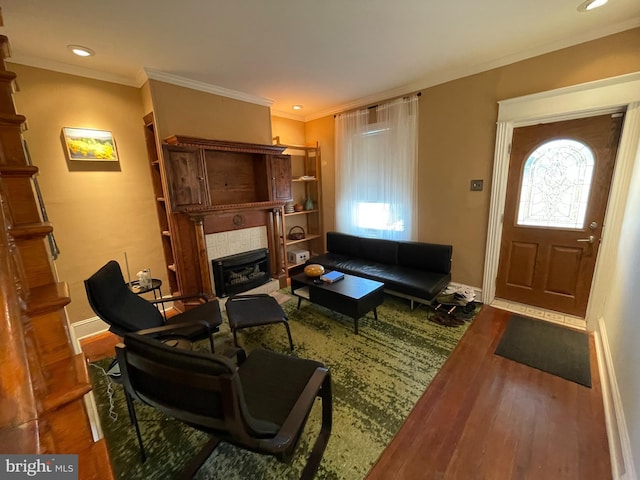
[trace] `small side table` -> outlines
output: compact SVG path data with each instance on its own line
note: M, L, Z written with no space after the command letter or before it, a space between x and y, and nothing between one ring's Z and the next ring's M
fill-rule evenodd
M128 288L134 293L139 295L145 293L152 292L155 300L162 300L162 295L161 291L162 281L159 279L151 279L151 287L140 287L138 279L127 284ZM161 309L162 315L166 323L166 313L165 308L163 303ZM158 307L160 305L155 305Z
M143 294L148 292L152 292L154 296L154 300L161 299L163 294L161 292L162 280L153 278L155 279L151 279L152 283L150 287L141 287L138 280L135 280L127 284L128 288L134 293L139 294Z

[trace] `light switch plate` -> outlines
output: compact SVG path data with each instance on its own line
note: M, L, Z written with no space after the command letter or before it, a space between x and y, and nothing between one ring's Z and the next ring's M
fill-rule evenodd
M482 179L479 179L475 180L471 180L470 189L472 191L482 191L483 189L483 181Z

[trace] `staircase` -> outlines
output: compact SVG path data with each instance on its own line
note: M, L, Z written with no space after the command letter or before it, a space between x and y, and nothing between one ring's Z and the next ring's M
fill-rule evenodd
M0 35L0 346L0 451L4 454L79 454L79 479L114 479L104 438L95 442L84 398L91 388L84 354L75 354L71 341L64 307L70 302L67 284L57 280L48 237L53 231L52 225L44 220L34 180L39 168L31 165L23 144L22 133L26 118L15 111L13 96L16 75L6 70L5 61L10 55L8 38Z

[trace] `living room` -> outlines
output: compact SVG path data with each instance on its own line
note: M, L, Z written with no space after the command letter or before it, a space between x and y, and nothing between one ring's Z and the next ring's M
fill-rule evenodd
M325 231L335 230L335 171L333 114L306 119L280 117L255 98L229 98L197 82L185 82L157 72L151 73L140 88L8 61L7 69L17 74L19 90L14 97L17 111L27 117L28 129L24 134L34 164L39 167L38 181L61 253L55 263L58 276L69 284L72 301L65 309L76 337L95 332L95 315L87 302L83 281L108 260L115 259L124 265L125 253L132 272L149 267L153 275L168 284L146 152L142 118L153 110L160 140L175 134L269 145L277 135L283 144L301 145L319 142L322 154L323 221ZM420 89L418 240L454 245L453 281L482 290L491 196L498 101L640 72L640 27L630 29ZM629 287L638 274L631 270L634 261L618 259L602 317L586 322L590 331L600 331L603 320L606 325L606 346L615 378L612 400L622 406L631 447L640 444L640 413L633 399L639 394L638 375L629 368L637 358L634 347L639 335L632 321L639 302ZM79 168L67 160L61 142L61 128L72 126L111 130L117 145L119 161L116 169L109 171L84 166ZM619 247L627 253L640 234L632 219L637 216L638 179L637 164L630 186ZM469 179L485 179L484 191L469 191Z

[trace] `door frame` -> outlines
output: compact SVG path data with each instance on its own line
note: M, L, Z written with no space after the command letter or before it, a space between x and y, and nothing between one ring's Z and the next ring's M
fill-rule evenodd
M525 96L499 101L499 107L494 158L492 184L482 291L482 301L488 305L494 300L499 259L511 143L514 128L541 123L553 122L603 114L626 111L605 219L603 233L585 318L588 331L594 331L603 312L608 283L614 273L608 266L613 265L631 178L640 140L640 72L629 74Z

